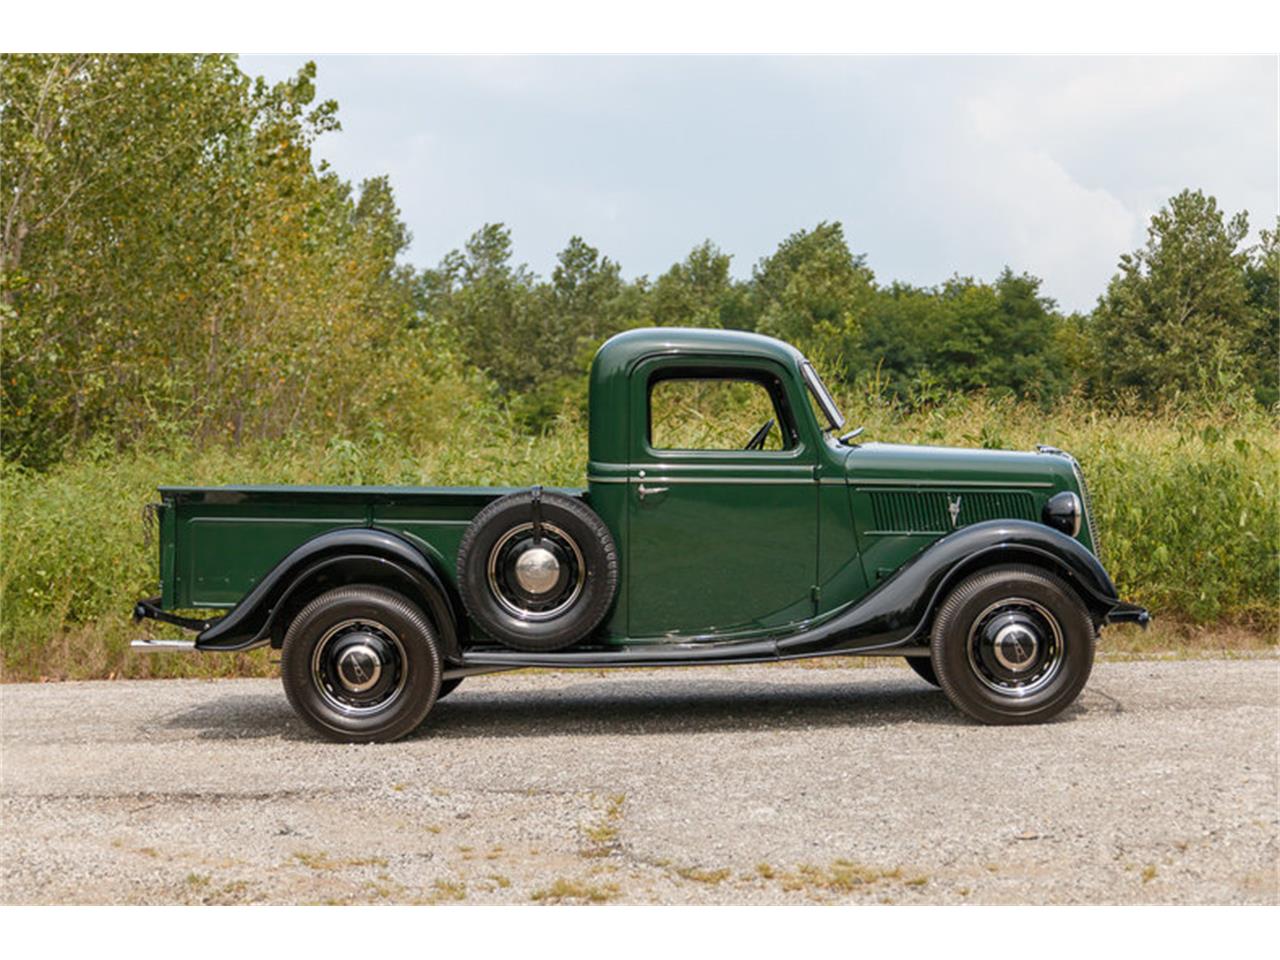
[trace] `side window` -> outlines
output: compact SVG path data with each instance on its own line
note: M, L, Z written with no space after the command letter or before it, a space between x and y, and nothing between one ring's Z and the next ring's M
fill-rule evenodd
M796 444L791 418L787 416L782 385L773 378L742 375L716 375L682 374L658 376L649 384L649 444L654 450L673 450L742 451L771 419L772 423L761 447L758 440L755 449L774 451L788 449Z

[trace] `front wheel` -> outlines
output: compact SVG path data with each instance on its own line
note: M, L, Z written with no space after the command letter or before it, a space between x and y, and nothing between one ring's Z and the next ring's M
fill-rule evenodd
M398 593L376 586L347 586L328 591L310 602L296 615L285 634L281 658L283 687L291 706L310 727L329 739L350 742L392 741L408 734L422 722L436 700L441 684L441 660L434 630L419 608Z
M947 597L935 618L931 639L931 662L939 683L953 705L976 720L990 724L1022 724L1043 722L1055 716L1075 700L1091 673L1097 634L1091 617L1076 592L1054 574L1033 566L1007 565L979 571L961 582Z

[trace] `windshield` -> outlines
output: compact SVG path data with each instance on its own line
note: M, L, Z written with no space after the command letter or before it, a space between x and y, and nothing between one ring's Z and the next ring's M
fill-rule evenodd
M802 364L802 372L805 380L817 404L821 409L829 422L831 430L839 430L845 423L845 418L837 407L834 400L816 371L808 360L804 360Z

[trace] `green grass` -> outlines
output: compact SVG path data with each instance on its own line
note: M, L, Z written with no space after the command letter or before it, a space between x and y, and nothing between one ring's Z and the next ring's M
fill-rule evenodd
M95 445L43 474L0 463L0 635L5 679L260 675L272 672L269 651L214 657L138 655L127 650L130 639L148 632L128 620L133 600L156 592L156 548L144 542L141 511L159 484L267 483L520 484L581 485L586 461L586 423L572 413L541 437L522 436L501 415L471 416L464 411L447 441L418 440L416 447L382 434L355 438L204 447L176 442L161 450L114 451ZM976 395L913 412L872 398L844 398L851 425L866 424L866 440L1027 449L1041 441L1075 452L1085 468L1102 540L1102 557L1124 597L1149 605L1162 623L1181 625L1168 635L1180 646L1195 646L1207 626L1243 631L1274 648L1280 571L1280 446L1274 417L1265 413L1143 416L1069 403L1050 410ZM735 437L747 437L758 425L751 410L724 411L723 428ZM150 627L156 636L173 635L177 628Z

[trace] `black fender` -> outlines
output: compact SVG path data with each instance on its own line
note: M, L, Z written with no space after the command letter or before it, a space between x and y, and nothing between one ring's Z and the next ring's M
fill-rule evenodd
M927 643L927 631L933 611L947 593L961 578L983 567L1009 562L1023 562L1041 566L1061 576L1075 589L1098 623L1102 623L1115 608L1125 606L1118 597L1115 586L1096 556L1078 541L1046 525L1020 520L997 520L969 525L940 539L916 555L869 595L815 627L778 640L778 654L788 656Z
M308 540L279 561L227 615L213 622L195 638L198 651L237 651L269 643L279 646L291 615L323 590L349 583L373 583L396 589L421 606L438 631L443 657L458 661L467 623L457 594L424 553L401 536L381 529L361 527L331 530Z

